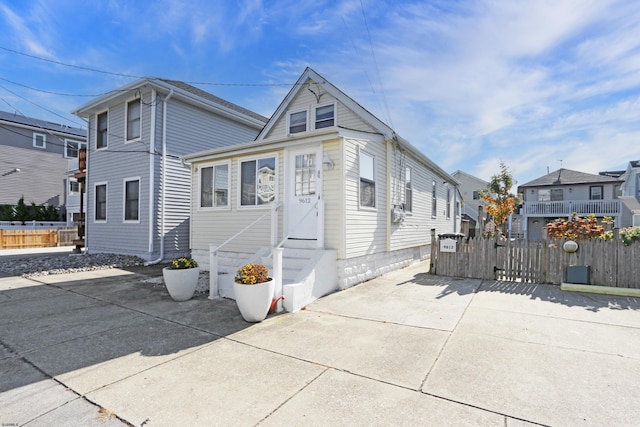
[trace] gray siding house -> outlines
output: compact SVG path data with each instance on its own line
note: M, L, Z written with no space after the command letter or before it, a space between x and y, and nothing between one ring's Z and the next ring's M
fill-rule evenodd
M599 218L606 216L612 217L615 221L615 227L621 227L622 205L618 195L620 186L624 180L609 176L589 174L562 168L519 186L518 191L523 197L523 204L521 212L525 228L524 232L527 239L540 240L543 236L543 230L546 224L558 218L569 218L574 212L582 217L592 214Z
M191 183L189 167L184 165L180 156L193 152L224 147L255 138L266 122L267 118L182 82L157 78L143 78L95 99L78 109L73 113L89 121L87 164L87 206L85 246L89 252L117 253L135 255L153 262L170 259L190 252L189 228Z
M79 211L79 196L77 183L69 175L69 171L76 169L79 149L86 144L86 130L6 112L0 112L0 205L15 205L22 196L27 204L51 206L58 208L62 219L66 218L70 224Z

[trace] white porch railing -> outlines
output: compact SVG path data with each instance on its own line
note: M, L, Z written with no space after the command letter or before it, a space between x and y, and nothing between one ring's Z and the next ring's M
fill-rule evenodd
M214 299L218 297L218 251L228 244L233 241L245 232L268 216L271 215L271 237L272 245L275 241L277 233L277 212L280 207L280 204L274 203L270 211L261 216L241 230L221 244L220 245L212 244L209 245L210 277L209 281L210 286L209 299ZM278 285L278 278L276 272L273 272L273 278L276 282L276 288ZM280 273L280 289L281 287L281 271Z
M569 201L528 202L524 203L521 214L528 216L569 216L575 212L581 216L590 214L594 214L598 216L616 216L621 214L621 200L571 200Z
M209 245L210 275L209 283L210 287L209 292L209 299L214 299L219 296L218 279L218 252L225 246L237 238L252 227L269 216L271 221L271 244L272 248L270 256L273 256L273 264L272 275L275 285L274 298L282 297L283 287L282 281L283 277L282 273L283 245L285 241L291 236L291 232L287 233L279 243L277 242L278 230L278 212L283 205L274 203L270 211L261 216L220 245L212 244ZM317 212L318 217L317 224L317 247L324 247L324 204L322 200L318 200L291 230L303 222L312 212ZM282 300L279 300L277 307L278 312L282 311Z

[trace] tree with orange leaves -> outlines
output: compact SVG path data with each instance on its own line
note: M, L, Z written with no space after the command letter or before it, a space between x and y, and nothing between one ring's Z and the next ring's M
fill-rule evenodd
M485 203L485 211L490 214L499 230L504 234L504 225L511 214L514 213L516 207L520 202L516 196L510 192L516 182L508 168L502 160L499 165L501 174L493 175L488 185L486 190L480 191L479 195Z

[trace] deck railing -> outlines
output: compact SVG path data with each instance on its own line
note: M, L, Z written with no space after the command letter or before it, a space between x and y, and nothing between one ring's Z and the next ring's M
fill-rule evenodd
M591 214L598 216L616 216L621 214L621 200L570 200L568 201L525 202L521 214L528 216L569 216L574 212L581 216Z

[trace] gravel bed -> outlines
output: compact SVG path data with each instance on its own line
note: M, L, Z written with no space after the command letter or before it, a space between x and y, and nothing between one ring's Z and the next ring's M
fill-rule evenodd
M112 254L85 254L81 255L66 255L48 256L19 259L9 259L5 261L0 261L0 272L14 276L31 277L55 274L60 274L84 271L90 271L115 268L124 268L144 265L144 260L136 256Z

